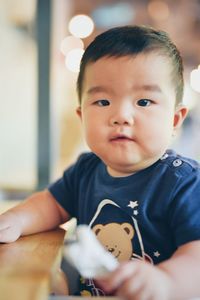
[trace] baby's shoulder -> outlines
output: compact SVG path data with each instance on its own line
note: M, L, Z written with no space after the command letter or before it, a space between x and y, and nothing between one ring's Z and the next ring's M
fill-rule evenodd
M188 176L192 174L198 174L200 177L200 166L199 162L195 160L181 155L172 150L168 150L160 159L160 164L166 167L167 167L168 170L178 176Z

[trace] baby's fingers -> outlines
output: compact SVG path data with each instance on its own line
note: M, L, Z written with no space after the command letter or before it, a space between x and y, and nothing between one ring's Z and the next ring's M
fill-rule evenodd
M98 285L103 288L105 292L110 293L116 291L121 285L124 281L130 277L134 276L135 272L136 272L136 268L133 263L129 262L127 263L121 264L119 268L118 268L113 272L107 276L103 278L98 278L97 281Z
M0 243L8 243L16 241L19 237L20 235L20 231L16 228L12 226L13 227L9 227L5 229L0 230Z
M133 280L133 278L128 278L125 280L124 281L117 292L116 295L124 299L131 300L133 299L136 300L151 299L151 288L149 291L148 289L145 285L143 281L137 276L135 276Z
M6 214L1 214L0 217L0 231L6 229L10 226L10 222L8 218L7 219Z

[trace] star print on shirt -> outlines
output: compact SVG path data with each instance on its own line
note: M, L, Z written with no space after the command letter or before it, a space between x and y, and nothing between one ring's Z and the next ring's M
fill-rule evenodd
M138 215L138 210L133 210L133 215L136 215L134 216Z
M155 251L154 254L155 257L159 257L160 255L161 254L157 251Z
M129 204L127 206L133 209L138 206L138 201L129 201Z

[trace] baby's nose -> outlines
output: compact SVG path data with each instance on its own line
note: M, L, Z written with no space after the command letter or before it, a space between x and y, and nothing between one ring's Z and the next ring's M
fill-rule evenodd
M121 108L117 110L113 113L113 114L111 118L111 125L133 125L134 123L134 114L132 109L125 108Z

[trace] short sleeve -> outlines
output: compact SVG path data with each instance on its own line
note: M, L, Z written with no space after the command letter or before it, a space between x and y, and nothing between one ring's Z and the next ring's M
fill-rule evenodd
M169 215L170 229L174 237L174 241L177 247L191 241L198 240L200 239L200 173L199 169L193 171L185 177L180 177L176 185L175 193L173 196L173 200L170 206Z
M76 171L76 165L73 165L66 170L65 170L62 177L48 187L48 189L57 201L70 215L72 218L74 215L74 207L73 203L75 202L74 188L75 190L74 183L74 179Z
M64 171L63 176L55 182L48 187L50 192L61 206L69 213L71 217L75 217L77 218L79 206L80 195L84 188L87 182L88 177L93 173L90 170L91 166L95 165L97 161L99 161L93 153L89 152L90 153L84 153L80 155L75 164L74 164Z

